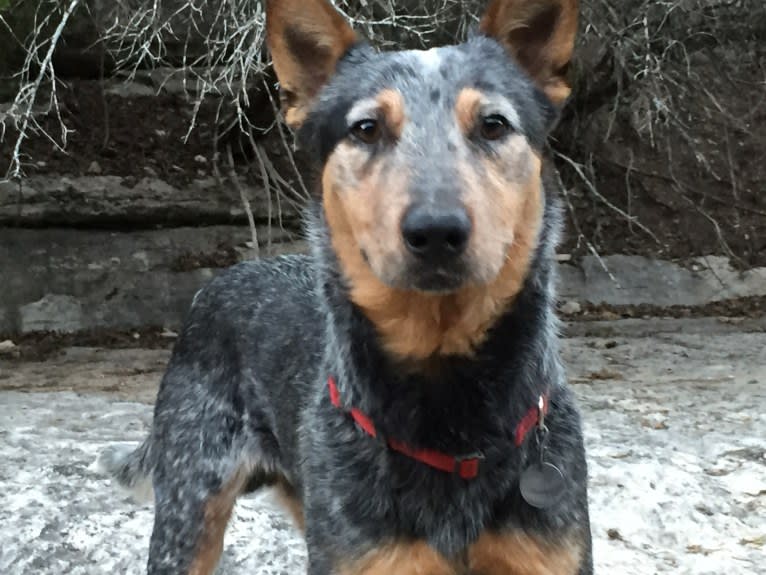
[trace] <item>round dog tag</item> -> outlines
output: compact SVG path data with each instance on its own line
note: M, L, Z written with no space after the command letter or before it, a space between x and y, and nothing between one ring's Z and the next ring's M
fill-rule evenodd
M533 464L523 471L520 480L520 490L523 498L530 505L537 508L544 509L554 505L564 496L566 489L566 483L562 472L554 464L544 462Z

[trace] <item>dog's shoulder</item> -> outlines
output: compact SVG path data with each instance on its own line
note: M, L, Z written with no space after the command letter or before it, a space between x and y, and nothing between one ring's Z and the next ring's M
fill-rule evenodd
M220 272L195 294L185 322L186 329L204 325L206 329L223 330L227 332L232 329L241 336L248 333L255 324L266 327L273 323L288 325L293 322L302 323L313 318L319 313L315 285L315 268L309 255L285 255L272 258L242 262Z
M267 299L278 298L297 293L305 294L314 289L314 269L311 258L306 255L292 254L276 257L242 262L226 269L218 274L197 292L192 303L192 309L213 305L217 307L226 302L232 303Z

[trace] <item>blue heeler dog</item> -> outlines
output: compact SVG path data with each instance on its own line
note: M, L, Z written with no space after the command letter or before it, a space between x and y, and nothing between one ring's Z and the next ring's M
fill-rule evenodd
M554 304L554 252L560 225L558 190L546 154L546 139L571 91L566 80L577 28L577 0L492 0L475 35L462 45L381 53L361 40L327 0L272 0L267 3L267 33L287 123L296 130L298 143L313 154L318 174L317 194L307 220L313 254L244 263L225 271L196 295L159 390L151 435L134 453L111 450L101 460L117 481L131 488L151 482L156 510L148 562L149 574L212 574L222 549L225 528L238 494L267 485L278 487L306 535L309 575L590 575L592 568L586 468L580 418L560 360Z

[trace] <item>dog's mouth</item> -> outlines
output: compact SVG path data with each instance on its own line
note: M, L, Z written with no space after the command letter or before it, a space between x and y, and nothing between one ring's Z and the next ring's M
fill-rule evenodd
M361 248L361 254L365 263L375 276L384 284L393 289L422 292L437 295L446 295L470 287L486 286L495 280L503 266L504 261L495 261L499 258L482 259L475 257L475 253L468 252L454 258L431 260L413 257L399 252L384 254L378 253L374 255ZM508 244L500 253L508 253Z
M379 269L367 257L367 263L378 278L385 284L392 288L441 295L452 293L464 288L469 285L480 283L480 278L473 273L469 264L463 257L450 262L433 262L413 261L406 258L395 263L390 262Z
M407 289L436 294L444 294L456 291L464 287L471 279L466 266L461 263L453 263L449 265L425 265L421 263L411 267L403 274Z

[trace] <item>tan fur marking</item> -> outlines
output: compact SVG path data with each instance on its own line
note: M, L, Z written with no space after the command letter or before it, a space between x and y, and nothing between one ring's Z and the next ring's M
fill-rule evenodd
M245 470L239 470L234 476L223 488L219 493L209 499L205 506L203 532L197 546L196 553L188 572L189 575L210 575L214 572L223 548L225 530L232 513L236 499L241 492L246 482L248 475Z
M465 88L461 90L456 99L455 112L458 124L463 134L467 135L471 133L475 125L477 114L483 98L482 93L474 88Z
M392 544L372 551L366 554L360 559L340 566L338 570L338 575L457 575L449 561L425 543L419 542L413 542Z
M399 223L409 202L407 190L407 174L401 170L384 174L381 163L370 164L367 154L351 144L341 142L326 164L322 178L323 202L324 210L331 233L333 246L352 289L352 297L364 301L370 298L375 299L378 287L385 287L372 271L371 266L383 273L398 262L391 262L391 256L401 244ZM365 261L362 250L370 262Z
M305 531L305 519L303 511L303 503L298 497L293 487L288 483L286 479L282 478L277 483L275 487L275 491L277 498L282 505L290 514L299 530Z
M480 27L484 33L499 40L517 60L553 103L562 104L566 99L571 91L565 79L565 68L571 59L577 30L578 8L578 0L493 0L482 19Z
M513 532L504 534L484 533L469 550L469 568L471 575L577 575L582 559L582 546L570 538L559 545L540 541L520 532Z
M373 167L370 174L360 182L352 175L354 168L342 169L339 165L355 166L354 150L342 144L329 160L323 175L324 206L334 249L350 285L352 299L376 326L387 350L401 359L422 360L435 355L470 355L496 319L509 305L522 286L536 245L542 219L543 201L540 175L541 161L528 147L519 147L524 140L518 136L510 141L508 150L499 152L497 161L488 164L484 174L466 168L464 177L467 194L464 200L474 220L475 236L470 247L477 261L493 260L498 266L485 269L486 284L466 287L454 293L443 295L391 288L383 283L370 268L385 269L384 259L400 246L399 222L408 202L404 178L380 180L380 173ZM521 173L518 185L510 184L504 172L508 157L521 155ZM370 263L364 260L360 247L365 250Z
M376 99L385 118L386 124L392 135L396 138L400 137L406 120L405 103L401 93L392 89L385 89L379 93Z
M511 137L499 148L495 157L482 159L482 171L465 164L460 166L464 189L463 200L473 220L474 235L468 249L473 260L482 263L481 276L487 281L496 278L489 285L496 297L501 297L500 290L510 297L518 292L528 269L532 253L536 247L542 218L544 200L542 192L541 171L542 166L540 158L531 148L523 137L517 135Z

